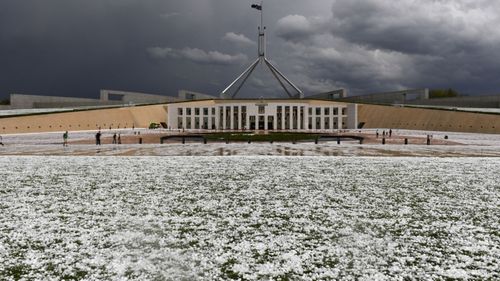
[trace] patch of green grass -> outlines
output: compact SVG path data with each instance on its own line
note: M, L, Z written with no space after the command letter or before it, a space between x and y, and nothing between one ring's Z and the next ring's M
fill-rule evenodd
M73 274L67 275L62 276L61 279L64 280L84 280L88 273L86 271L80 270L75 270L77 271Z
M241 278L240 274L236 272L232 269L234 265L238 263L238 262L236 259L232 258L230 258L221 265L221 272L224 278L235 280L237 280L241 279Z
M30 272L31 268L26 265L22 264L18 264L10 267L5 268L3 271L0 271L0 276L9 277L13 278L15 280L19 280Z
M291 272L288 272L282 275L280 275L274 278L275 280L280 281L287 281L294 280L293 275Z

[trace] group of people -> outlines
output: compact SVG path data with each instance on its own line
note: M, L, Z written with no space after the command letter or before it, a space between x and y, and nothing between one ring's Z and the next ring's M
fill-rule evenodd
M118 135L115 133L114 132L112 144L121 144L121 134L118 134ZM102 134L100 130L95 134L95 137L96 145L101 145L101 138ZM68 131L65 131L63 134L63 145L64 147L68 146L68 139L69 135ZM0 135L0 143L3 147L2 139Z
M392 129L389 129L389 130L387 133L384 129L382 133L383 138L385 138L387 135L389 138L392 137ZM379 130L376 130L376 138L380 137L379 136Z
M121 144L121 134L118 134L114 133L113 136L112 144ZM101 138L102 134L101 131L98 131L95 136L96 141L96 145L101 145Z
M121 144L121 134L119 134L118 133L118 138L116 133L115 133L114 132L113 139L112 143L115 144Z

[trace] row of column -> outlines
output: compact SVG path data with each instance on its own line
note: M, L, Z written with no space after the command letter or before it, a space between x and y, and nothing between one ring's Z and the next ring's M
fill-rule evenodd
M200 115L183 115L177 117L182 117L182 126L187 129L187 119L191 119L191 129L195 129L195 118L199 118L199 129L203 128L205 124L204 118L207 118L208 123L206 129L224 129L229 130L244 129L250 129L250 116L255 116L255 129L259 129L260 118L264 116L264 129L269 130L270 117L272 117L273 130L278 130L278 122L281 123L281 130L293 130L295 122L297 130L304 130L309 129L309 121L311 121L311 129L342 129L345 115L308 115L307 107L301 106L297 106L297 113L294 117L293 110L294 106L290 106L288 118L286 118L285 110L285 106L281 106L281 118L278 119L278 113L275 106L274 108L267 107L265 112L271 112L275 114L249 114L250 111L248 106L216 106L215 115L211 114L212 108L208 108L209 115L203 115L203 108L200 108ZM329 118L329 128L325 128L325 118ZM238 109L237 116L237 120L234 119L235 107ZM316 118L320 116L320 124L317 126ZM186 113L186 108L184 108L182 113ZM339 113L343 111L339 107ZM334 128L335 120L337 124ZM288 128L285 127L288 122Z

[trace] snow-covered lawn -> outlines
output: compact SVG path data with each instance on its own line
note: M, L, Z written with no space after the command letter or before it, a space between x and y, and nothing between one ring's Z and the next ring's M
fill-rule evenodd
M53 280L64 279L113 280L221 280L234 279L257 280L421 280L453 278L491 280L499 280L500 246L499 224L500 204L500 159L490 158L286 157L251 156L247 157L25 157L3 156L0 162L0 279Z

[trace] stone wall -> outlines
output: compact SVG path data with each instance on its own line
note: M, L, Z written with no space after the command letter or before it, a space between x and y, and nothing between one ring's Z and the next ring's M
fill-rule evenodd
M500 108L500 95L493 95L491 96L468 96L448 98L439 98L424 100L406 102L408 103L406 104L425 105L439 106L454 107L458 107L481 108Z
M166 106L162 105L154 105L150 106L127 107L108 109L101 109L70 112L42 114L14 117L0 117L0 134L41 132L60 131L66 131L93 130L115 128L148 127L150 123L155 122L155 123L166 122L167 115Z
M464 132L479 133L500 133L500 114L474 113L449 110L427 109L413 108L392 106L370 105L358 105L358 122L364 122L364 128L382 128L405 129L419 130Z

